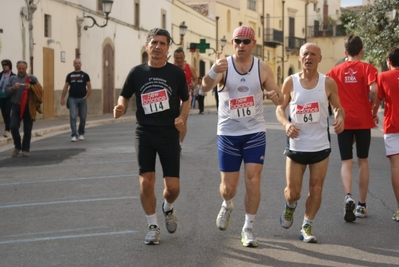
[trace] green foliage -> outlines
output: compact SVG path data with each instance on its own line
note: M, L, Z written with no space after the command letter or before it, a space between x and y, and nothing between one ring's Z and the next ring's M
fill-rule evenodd
M383 66L386 59L386 53L391 47L399 45L399 0L376 0L374 5L370 5L366 6L357 14L353 12L345 12L341 15L340 20L345 26L347 33L353 33L361 37L364 45L364 49L365 53L363 59L378 66Z

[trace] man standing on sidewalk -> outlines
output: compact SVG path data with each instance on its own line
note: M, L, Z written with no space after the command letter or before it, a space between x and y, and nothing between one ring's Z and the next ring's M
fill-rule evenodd
M22 157L29 157L32 127L34 119L32 119L29 109L29 90L31 90L31 85L38 82L37 78L32 75L28 75L26 71L28 66L27 62L22 60L17 62L17 75L10 78L5 88L5 94L10 95L11 107L11 113L10 126L15 148L12 153L12 157L17 157L20 151L22 150ZM21 137L19 131L21 120L23 120L23 130L24 134L21 144Z
M87 110L87 99L91 92L91 86L90 79L89 75L81 70L82 63L80 59L75 59L73 63L75 70L67 75L65 84L62 92L61 101L61 106L65 105L65 97L69 86L69 93L67 101L67 107L70 111L70 125L72 133L71 134L71 142L75 142L79 139L80 140L84 140L85 129ZM80 118L78 132L76 128L77 110Z

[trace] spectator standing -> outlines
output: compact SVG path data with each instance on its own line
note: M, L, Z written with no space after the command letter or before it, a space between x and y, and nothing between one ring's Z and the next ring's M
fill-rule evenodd
M171 38L169 32L163 29L156 28L149 31L145 45L150 61L132 68L127 77L114 110L114 117L118 118L126 112L131 97L135 93L137 106L136 117L135 145L139 169L140 191L140 198L146 216L149 229L144 242L148 245L157 245L160 241L160 230L156 214L156 198L154 190L156 177L155 172L156 155L158 154L163 170L164 183L162 211L165 217L165 225L168 233L174 233L178 227L173 205L180 192L180 160L179 133L186 127L184 123L190 110L190 103L185 76L182 69L167 62L167 54L170 46ZM180 99L183 103L180 109Z
M269 97L275 105L282 104L283 99L279 88L275 82L273 73L268 64L252 56L252 50L256 45L255 34L252 28L245 26L240 26L234 30L231 42L235 52L232 56L221 59L218 52L216 61L202 81L202 90L207 93L218 84L219 92L220 108L218 114L218 124L217 128L219 163L221 175L220 194L223 200L220 211L216 219L216 225L221 230L227 230L230 224L230 216L234 208L234 198L239 182L241 165L244 160L244 176L246 189L245 200L245 221L241 233L241 241L244 247L258 247L258 242L253 232L254 223L261 196L260 190L261 174L264 162L266 145L266 125L263 114L263 98L265 89Z
M361 61L364 52L361 37L352 34L348 34L345 39L345 54L348 60L332 68L332 69L326 74L335 80L339 89L338 91L341 104L346 114L344 131L338 135L338 142L341 159L341 178L345 195L344 200L344 219L347 223L355 221L357 217L363 218L367 216L366 200L369 183L369 169L368 158L371 139L371 129L376 126L375 118L373 118L373 114L377 114L378 110L377 100L378 96L377 83L378 70L370 64ZM353 199L352 192L353 142L355 141L359 170L358 174L359 194L358 206Z
M197 97L199 110L199 114L204 114L204 99L206 95L206 94L202 89L202 77L198 77L197 91L198 93Z
M8 82L10 77L15 76L15 75L12 71L12 63L9 59L5 59L1 61L2 67L2 72L0 72L0 106L1 112L5 126L5 130L3 136L4 137L6 138L11 137L10 126L11 107L11 103L10 96L5 93L5 87Z
M11 113L10 126L15 148L12 153L12 157L17 157L20 151L22 150L22 157L29 157L31 138L33 123L36 117L36 111L41 112L40 105L36 109L36 102L41 104L42 98L42 89L36 77L27 73L28 65L26 61L21 60L16 63L17 69L17 75L10 77L5 89L5 94L10 95L11 107ZM19 131L21 120L23 120L23 138L21 143L21 137ZM36 87L35 84L39 84L39 88Z
M80 140L84 140L85 129L87 112L87 99L91 92L91 84L89 75L81 70L82 63L80 59L76 59L73 61L74 71L70 73L66 77L65 85L64 85L61 98L61 105L63 106L67 103L67 108L69 108L70 114L70 125L72 133L71 134L71 142L75 142L79 139ZM79 115L79 125L78 129L76 129L77 115ZM66 103L65 99L68 89L69 87L69 94Z

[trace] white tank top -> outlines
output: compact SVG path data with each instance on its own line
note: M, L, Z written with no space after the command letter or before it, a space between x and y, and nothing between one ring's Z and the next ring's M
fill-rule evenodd
M328 99L325 90L325 75L319 73L319 79L317 85L312 89L304 89L301 85L299 79L299 73L291 75L293 82L293 95L289 106L290 110L290 116L291 122L300 128L299 137L294 139L288 138L287 147L289 150L305 152L316 152L330 148L328 116Z
M252 65L249 71L243 74L238 72L234 64L233 56L227 57L228 65L228 69L226 73L225 82L223 86L218 92L219 98L218 121L217 135L237 136L266 131L266 125L263 114L263 94L260 76L260 68L259 59L252 57Z

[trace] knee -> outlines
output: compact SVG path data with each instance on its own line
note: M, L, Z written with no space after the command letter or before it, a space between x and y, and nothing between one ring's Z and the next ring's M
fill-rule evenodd
M296 201L300 199L301 195L301 190L299 190L295 187L293 187L287 186L284 191L286 198L289 201Z
M312 195L316 196L320 196L322 194L322 190L323 190L322 186L318 185L314 185L316 186L311 186L309 189L309 193Z
M145 178L141 178L140 181L141 191L144 192L153 192L154 190L154 182L150 179Z
M236 187L231 184L222 183L220 186L220 190L221 194L229 198L231 198L235 196L236 192Z

